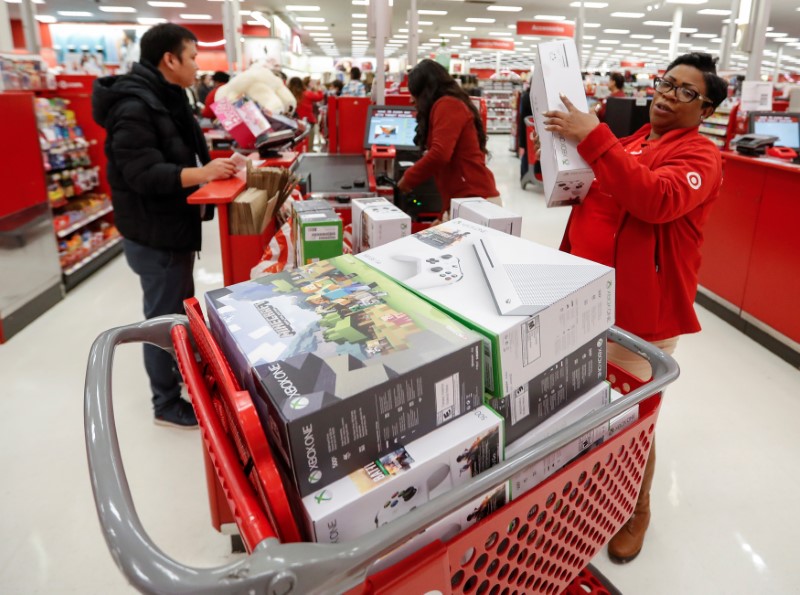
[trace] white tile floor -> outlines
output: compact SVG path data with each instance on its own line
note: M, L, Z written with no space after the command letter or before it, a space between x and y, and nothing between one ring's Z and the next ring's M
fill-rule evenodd
M625 595L799 593L797 563L800 512L795 506L800 493L796 456L800 453L800 373L708 312L698 309L704 332L682 338L676 354L684 372L666 397L658 425L659 457L653 493L653 519L642 555L627 566L612 566L602 551L593 562ZM104 329L142 319L138 281L119 257L5 345L0 346L0 376L4 385L0 432L0 594L47 593L115 594L132 592L113 562L99 530L88 477L83 435L82 398L86 359L93 339ZM121 346L114 367L115 408L123 454L136 506L146 528L164 551L189 564L211 566L230 559L228 539L210 528L199 433L154 427L139 347ZM507 137L491 137L492 167L507 205L525 216L524 236L557 247L568 213L563 209L545 210L541 195L518 190L518 162L508 150ZM216 222L206 228L204 253L196 269L198 295L221 284Z

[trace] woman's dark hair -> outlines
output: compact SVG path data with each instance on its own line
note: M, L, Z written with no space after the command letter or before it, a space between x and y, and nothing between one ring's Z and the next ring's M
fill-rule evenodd
M212 81L217 82L215 83L225 84L229 82L230 78L229 74L225 72L221 71L215 71L212 76Z
M146 31L143 35L140 42L140 61L157 68L165 53L172 53L182 60L182 53L185 42L197 42L196 36L189 30L181 26L171 23L164 23L155 26Z
M693 52L679 56L668 65L666 72L668 72L678 65L684 65L691 66L701 71L706 85L706 91L705 95L711 102L712 106L716 109L727 96L728 83L722 78L717 75L716 66L717 59L706 53Z
M415 99L417 111L417 131L414 140L415 144L423 148L427 138L430 115L434 103L443 96L451 96L465 104L472 112L481 151L486 154L486 133L482 124L479 112L467 94L442 65L430 59L425 59L416 65L409 74L408 79L409 92Z
M335 89L335 93L336 95L340 95L344 85L342 81L338 79L334 79L332 83L333 88Z
M621 73L617 72L613 72L609 74L609 79L613 80L618 90L624 90L625 81L625 77Z
M296 100L299 104L302 99L303 92L305 91L305 86L302 80L298 77L293 77L289 79L287 86L289 90L294 96Z
M357 81L360 80L361 76L361 72L360 68L353 66L350 71L350 76L351 80Z

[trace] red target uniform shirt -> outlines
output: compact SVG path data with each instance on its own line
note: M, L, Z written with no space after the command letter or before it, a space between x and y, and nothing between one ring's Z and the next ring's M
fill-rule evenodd
M595 180L583 204L573 207L561 245L562 250L616 268L616 325L649 341L661 340L701 330L693 307L701 258L700 251L703 241L703 228L721 186L722 168L720 151L713 143L699 134L697 127L671 131L655 141L646 140L652 128L647 124L629 138L617 139L605 124L600 124L578 146L578 151L593 169Z

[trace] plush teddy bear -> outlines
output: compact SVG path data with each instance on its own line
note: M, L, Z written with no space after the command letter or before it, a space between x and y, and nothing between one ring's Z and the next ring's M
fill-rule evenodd
M280 77L276 76L268 66L261 63L255 63L245 71L236 75L226 84L220 87L215 96L217 100L223 99L233 101L245 95L254 100L262 107L273 113L285 113L296 107L296 101L294 96L286 87Z

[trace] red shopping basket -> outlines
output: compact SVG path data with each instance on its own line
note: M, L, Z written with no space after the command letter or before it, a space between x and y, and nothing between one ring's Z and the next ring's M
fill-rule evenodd
M655 377L646 385L610 365L609 381L627 396L389 524L349 544L289 543L300 536L284 487L247 392L240 391L222 355L209 333L196 300L187 301L188 322L184 317L165 317L105 332L94 344L87 373L85 408L87 452L98 514L105 537L118 565L134 586L148 593L229 593L262 592L266 584L270 593L321 593L344 592L353 594L426 593L596 593L585 570L591 558L633 513L661 402L660 390L679 375L676 362L654 347L618 329L611 329L609 338L651 359ZM123 342L146 341L170 349L170 336L202 429L202 435L250 556L216 569L188 568L162 554L139 524L126 483L111 413L111 364L114 346ZM635 404L639 402L639 420L479 523L446 542L436 541L385 571L369 574L371 564L429 525L585 433Z

